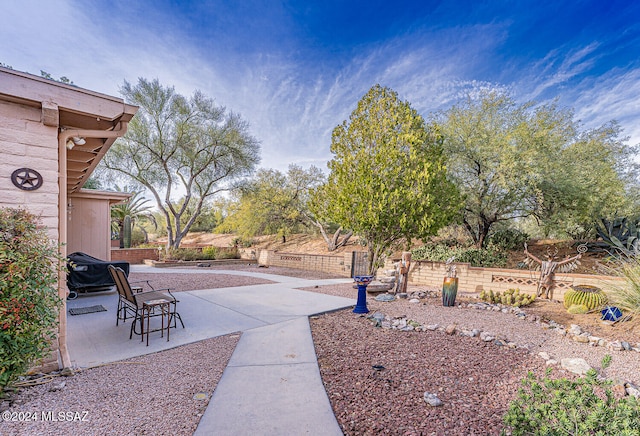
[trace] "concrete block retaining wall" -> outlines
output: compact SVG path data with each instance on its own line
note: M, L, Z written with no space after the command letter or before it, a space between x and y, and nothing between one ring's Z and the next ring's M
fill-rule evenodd
M320 271L325 272L343 277L351 277L351 272L352 252L347 252L335 255L319 255L281 252L269 250L259 250L255 255L259 264L271 266L278 266L313 271Z
M536 295L539 271L473 267L466 263L457 263L456 269L459 280L459 289L464 292L475 293L486 290L502 291L513 288L518 288L522 291ZM412 261L408 277L408 284L441 287L446 273L446 266L444 262ZM573 285L592 285L600 287L622 282L623 278L606 276L581 274L555 273L554 299L562 300L566 290ZM388 260L385 264L384 269L393 269L394 260Z

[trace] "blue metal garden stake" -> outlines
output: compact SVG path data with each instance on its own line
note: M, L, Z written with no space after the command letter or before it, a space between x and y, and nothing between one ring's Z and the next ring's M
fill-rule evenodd
M366 290L367 286L372 280L374 276L355 276L354 279L357 284L358 294L357 303L352 313L360 314L369 312L366 302Z

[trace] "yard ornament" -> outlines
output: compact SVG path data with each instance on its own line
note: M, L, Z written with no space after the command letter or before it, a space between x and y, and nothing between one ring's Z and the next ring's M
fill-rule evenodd
M556 261L558 251L557 246L553 255L549 246L547 249L547 256L548 260L544 261L529 252L526 242L524 245L524 252L527 257L523 262L534 269L540 269L540 273L537 288L537 297L541 297L544 291L544 299L553 299L554 275L556 271L567 273L576 269L580 264L579 260L582 256L583 250L579 249L579 254L575 256L567 258L561 261Z

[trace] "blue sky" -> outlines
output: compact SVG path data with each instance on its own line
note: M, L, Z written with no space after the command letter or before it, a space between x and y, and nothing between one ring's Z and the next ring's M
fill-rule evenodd
M262 144L262 167L285 170L290 163L327 168L332 129L348 117L359 99L376 83L392 88L423 115L450 107L467 93L484 86L508 89L519 102L534 100L542 103L558 97L560 104L573 109L586 128L596 127L617 118L632 144L640 143L640 0L556 1L410 1L347 1L325 0L294 1L60 0L3 0L0 5L0 61L18 70L39 74L43 69L55 77L67 76L78 86L117 96L123 81L136 82L138 78L157 79L187 96L198 89L250 122L251 132Z

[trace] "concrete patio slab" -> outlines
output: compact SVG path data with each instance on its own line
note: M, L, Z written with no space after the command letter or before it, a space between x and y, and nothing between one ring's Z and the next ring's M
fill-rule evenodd
M299 290L309 287L340 283L351 283L351 279L310 280L243 271L209 270L208 274L235 274L264 278L276 283L227 288L195 290L175 293L185 329L180 326L170 331L170 341L160 337L160 332L152 332L148 347L138 335L129 341L131 321L115 326L118 297L116 291L84 294L66 304L69 309L103 304L107 311L67 317L68 346L73 364L79 367L88 367L164 350L185 344L235 332L243 332L240 340L196 430L196 435L274 435L305 434L334 436L342 433L333 413L320 376L308 319L311 315L353 306L356 299L345 298ZM134 266L133 271L158 274L177 273L203 273L198 269L175 269L167 270Z
M72 363L79 367L87 367L120 360L163 350L209 338L290 320L299 317L332 310L353 305L354 300L298 290L294 288L349 281L344 279L334 279L326 281L309 281L297 278L260 274L274 278L281 283L181 292L175 294L179 301L178 308L186 327L171 329L169 342L160 337L160 332L151 333L149 346L144 345L138 335L129 341L130 321L115 326L118 297L116 291L82 294L75 300L67 301L67 309L99 305L103 305L108 311L73 316L68 315L67 341ZM167 270L136 266L133 270L141 270L147 273L167 274ZM256 275L242 271L224 270L225 274ZM185 273L200 273L200 270L184 269ZM160 320L156 318L151 320L159 325ZM212 275L218 271L208 270Z
M200 436L217 435L303 435L326 436L343 435L333 413L320 376L307 317L302 317L295 320L255 329L243 334L227 367L194 434Z

